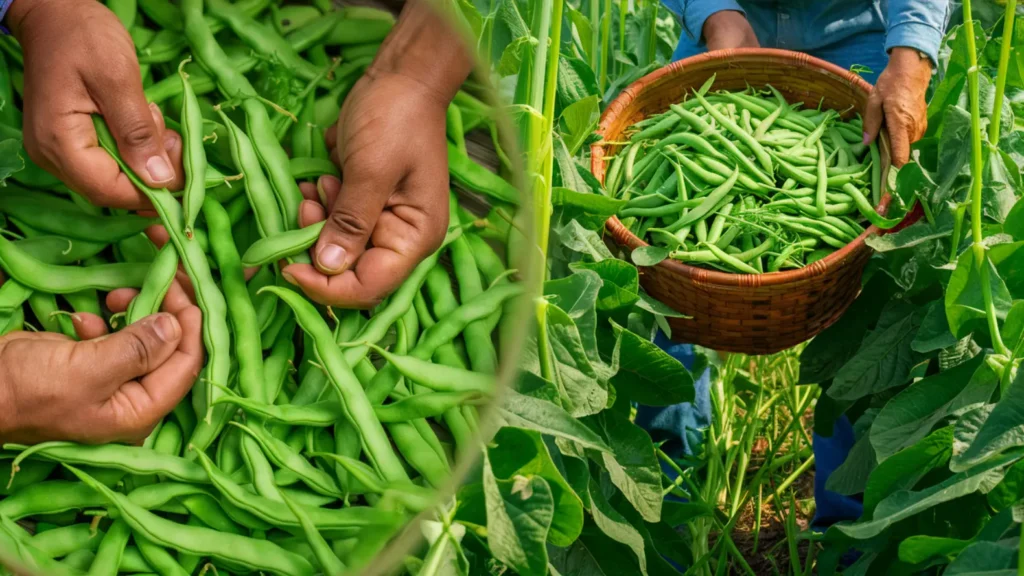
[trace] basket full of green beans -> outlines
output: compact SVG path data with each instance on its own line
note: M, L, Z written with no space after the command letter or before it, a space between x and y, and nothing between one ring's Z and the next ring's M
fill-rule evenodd
M871 86L855 74L809 56L780 50L755 49L717 52L686 59L652 73L627 88L606 110L599 128L601 140L592 147L592 172L604 182L606 193L619 201L619 212L606 223L612 239L641 269L641 280L649 293L690 318L672 319L673 337L717 349L747 353L773 353L807 340L838 319L859 292L861 272L872 252L863 239L899 224L901 219L884 217L890 199L884 188L890 161L885 133L874 144L863 145L860 111L865 105Z

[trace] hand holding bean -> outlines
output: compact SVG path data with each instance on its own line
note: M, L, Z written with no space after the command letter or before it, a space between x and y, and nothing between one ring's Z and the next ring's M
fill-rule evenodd
M447 230L449 187L446 148L446 109L472 67L469 53L444 19L433 12L432 2L413 1L407 4L395 28L381 48L373 65L352 89L343 106L337 126L327 130L327 144L343 175L343 181L324 176L319 183L319 201L308 192L300 210L300 224L306 226L327 219L317 244L313 249L314 265L292 264L282 271L285 278L302 287L308 296L319 303L350 307L372 307L400 285L418 263L440 246Z
M203 363L200 310L190 301L181 285L174 283L164 300L163 313L153 315L110 335L102 318L88 313L74 314L74 324L80 343L56 333L14 332L0 339L0 410L5 415L0 421L0 441L31 444L56 439L93 443L142 441L156 423L181 400L194 382ZM121 288L108 294L107 306L115 311L124 311L136 291Z
M98 146L91 114L100 114L105 117L127 162L146 183L161 188L180 189L183 183L180 136L165 127L160 111L145 100L139 66L131 38L115 15L102 4L93 0L36 0L12 4L6 20L25 52L24 145L34 161L99 206L133 209L146 207L150 204L121 171L112 158Z
M925 96L932 76L932 65L930 59L922 57L915 49L897 47L892 50L888 66L879 76L868 101L864 117L864 143L867 144L875 140L884 122L890 139L893 164L900 167L910 159L910 146L924 135L927 127L927 104Z

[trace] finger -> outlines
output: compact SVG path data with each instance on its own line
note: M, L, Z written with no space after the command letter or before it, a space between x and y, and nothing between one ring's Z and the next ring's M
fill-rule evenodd
M897 167L901 167L909 160L912 128L909 124L903 121L899 115L895 114L886 114L886 126L889 137L891 148L891 157L893 165Z
M309 200L318 201L319 198L316 184L311 182L300 182L299 185L300 192L301 192L304 199Z
M316 185L319 199L323 205L328 208L333 207L341 190L342 186L341 180L336 177L329 175L324 175L318 179Z
M168 129L164 131L163 142L164 147L173 166L183 167L182 153L183 155L182 141L180 136L177 132ZM183 169L175 171L176 179L166 187L171 190L183 190L185 174Z
M109 333L109 329L107 324L102 317L90 313L80 312L70 315L70 316L77 335L80 340L90 340L102 337Z
M380 169L369 163L352 162L359 167L347 173L336 200L332 203L326 222L316 246L314 261L318 269L325 274L333 275L342 273L355 263L365 250L367 243L391 193L395 190L397 183L396 171ZM323 189L327 189L327 179L321 179Z
M328 149L332 150L337 147L339 122L333 122L325 131L325 143Z
M863 143L866 145L874 141L877 137L880 131L883 120L883 103L880 94L877 89L873 89L866 104L863 123Z
M201 315L198 308L192 307L177 315L181 323L182 337L181 344L165 362L143 378L126 382L115 391L107 405L119 427L123 430L122 435L129 438L145 435L155 422L172 410L188 392L198 377L203 361L201 341Z
M283 277L288 281L301 287L308 297L321 304L351 308L369 309L377 305L388 295L396 289L418 263L417 260L383 248L370 248L360 257L354 268L337 275L324 275L311 265L305 264L291 264L282 270Z
M102 388L113 387L153 371L173 354L181 339L182 329L174 315L162 313L149 316L115 333L99 338L76 343L69 359L69 372L82 375L83 381Z
M120 288L108 293L105 300L107 306L112 312L117 313L125 312L133 299L139 294L139 290L131 288Z
M127 67L124 72L107 79L104 86L87 86L108 125L123 158L129 167L148 185L159 188L170 187L181 182L177 170L164 146L164 136L161 124L153 118L160 111L146 102L138 69Z
M319 201L314 201L306 200L301 203L299 209L299 223L302 228L325 220L327 213L325 208L321 205Z
M200 310L188 297L186 293L179 284L174 283L168 291L163 304L164 311L175 315L181 327L182 337L178 344L178 349L192 356L200 357L200 364L203 355L202 330L202 315Z
M155 218L159 217L159 213L154 210L150 210L138 210L136 215L146 218Z
M155 244L158 249L163 247L170 239L169 234L163 226L164 225L156 224L145 229L145 233L150 240Z
M131 182L108 152L99 146L94 124L89 114L74 114L50 122L49 126L52 132L41 136L41 141L37 142L26 132L26 145L31 151L40 148L42 152L31 154L33 158L43 158L43 167L56 173L70 188L86 197L96 206L135 210L151 207L149 201Z

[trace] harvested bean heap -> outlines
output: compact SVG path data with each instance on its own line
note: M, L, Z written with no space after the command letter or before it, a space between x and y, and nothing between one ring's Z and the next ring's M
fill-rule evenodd
M630 137L610 162L605 182L608 193L624 201L618 216L632 233L663 249L654 259L668 257L690 264L737 273L756 274L802 267L846 245L863 232L865 221L887 229L899 222L879 215L874 209L881 199L881 164L877 144L863 145L861 119L844 120L837 111L804 108L802 103L791 104L772 86L765 91L711 92L714 77L684 102L671 105L669 110L636 123L628 133Z

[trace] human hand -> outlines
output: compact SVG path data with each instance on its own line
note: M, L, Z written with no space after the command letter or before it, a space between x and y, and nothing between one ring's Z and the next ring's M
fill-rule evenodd
M136 443L144 439L162 417L173 409L193 384L202 366L201 314L179 283L173 283L164 300L162 313L153 315L110 335L102 318L85 312L73 315L75 329L81 341L77 342L59 334L40 332L15 332L0 338L0 410L5 415L0 421L0 441L30 444L51 440L67 440L89 443L123 442ZM137 291L123 288L107 294L107 305L112 311L123 312Z
M320 304L365 308L373 307L400 285L419 262L439 247L447 231L449 190L445 119L446 109L472 68L472 58L447 20L426 0L410 0L365 76L357 82L344 103L337 126L327 131L327 143L344 179L322 177L316 189L304 187L305 200L300 208L300 226L327 220L312 254L314 264L291 264L282 270L283 276Z
M24 110L24 145L31 159L98 206L137 209L149 206L148 200L134 187L115 162L98 144L91 115L100 114L105 118L128 165L149 185L160 188L180 189L183 183L180 135L165 128L160 110L146 102L134 46L128 33L113 13L96 0L25 0L12 3L6 21L23 48L25 63Z
M723 10L713 14L706 19L702 32L708 51L724 49L745 48L756 48L760 46L759 42L753 29L743 13L732 10Z
M869 97L864 115L864 143L868 144L877 138L884 120L891 143L891 156L893 164L898 167L906 163L910 156L910 146L924 135L927 127L927 104L925 96L932 74L931 60L921 56L919 52L910 48L895 47L891 52L889 63L880 75Z

